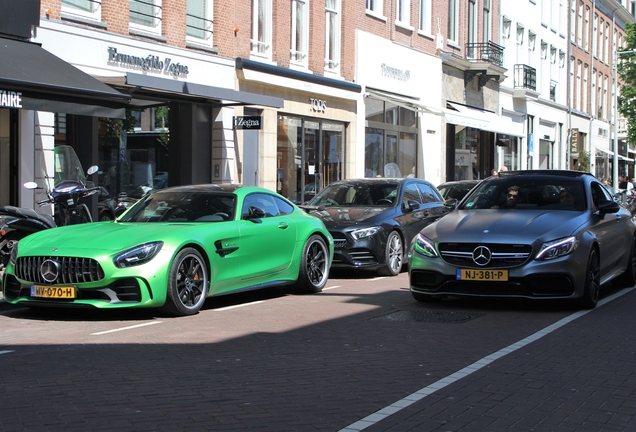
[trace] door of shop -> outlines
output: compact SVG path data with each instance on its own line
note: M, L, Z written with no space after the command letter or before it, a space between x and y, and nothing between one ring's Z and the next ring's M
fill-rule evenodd
M344 153L343 149L344 137L344 124L328 121L285 116L280 116L278 127L277 170L277 192L295 202L300 203L309 201L326 185L344 177Z

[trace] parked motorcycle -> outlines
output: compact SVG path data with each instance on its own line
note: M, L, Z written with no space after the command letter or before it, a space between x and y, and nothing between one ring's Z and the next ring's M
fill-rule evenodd
M92 222L92 217L88 207L81 199L100 192L102 188L87 180L78 158L72 147L68 146L57 146L54 152L55 167L53 177L48 176L44 171L45 187L40 186L35 182L28 182L23 185L29 190L46 189L47 199L37 202L38 206L54 205L54 216L37 213L33 209L10 206L6 206L0 209L0 270L4 269L9 259L12 250L19 240L33 233L58 226ZM89 176L98 171L98 166L91 166L87 171Z

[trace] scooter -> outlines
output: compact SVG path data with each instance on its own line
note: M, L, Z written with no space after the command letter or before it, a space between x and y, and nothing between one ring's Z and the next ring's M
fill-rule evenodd
M4 269L9 259L12 250L19 241L30 234L55 227L89 222L93 221L88 207L81 199L103 191L103 187L95 186L87 180L77 156L71 146L57 146L55 150L55 174L53 178L48 177L45 172L46 187L41 187L35 182L28 182L23 185L28 190L45 189L47 198L37 203L39 206L54 205L54 216L37 213L33 209L8 206L0 208L0 271ZM89 176L98 171L98 166L91 166L87 171ZM49 188L52 179L55 185Z

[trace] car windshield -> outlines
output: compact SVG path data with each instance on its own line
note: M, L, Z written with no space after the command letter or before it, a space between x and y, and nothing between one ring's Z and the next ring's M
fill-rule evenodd
M543 177L520 175L522 176L509 176L484 180L466 199L459 208L465 210L496 209L520 209L561 210L582 211L587 208L583 182L578 179L566 177L547 176Z
M164 190L148 195L137 203L117 221L122 222L219 222L234 219L236 204L236 196L232 194L215 192L199 191L168 191Z
M396 182L384 182L380 183L342 183L330 185L321 191L310 203L310 205L327 207L330 206L346 206L350 207L357 206L391 206L395 204L397 195L398 185Z
M441 195L446 199L455 199L459 200L462 198L474 187L476 183L458 183L460 184L444 185L439 185L438 189Z

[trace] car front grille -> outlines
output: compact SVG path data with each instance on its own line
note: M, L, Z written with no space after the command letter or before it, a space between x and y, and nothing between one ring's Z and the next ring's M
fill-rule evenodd
M345 235L339 232L330 232L333 238L334 242L334 248L338 249L342 249L343 248L347 245L347 239Z
M439 249L442 259L448 263L457 266L469 268L506 268L520 266L527 262L532 252L532 246L523 244L497 244L465 243L439 243ZM473 251L480 246L486 246L492 255L489 263L485 265L478 265L473 259Z
M104 277L104 273L100 264L95 260L88 258L66 257L34 256L36 257L22 257L18 258L15 268L15 275L20 279L34 283L45 284L70 284L101 281ZM57 263L57 277L53 280L46 281L42 275L42 264L48 260Z

